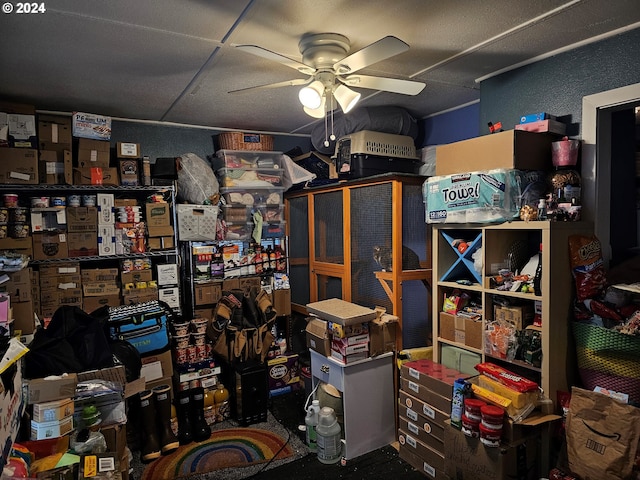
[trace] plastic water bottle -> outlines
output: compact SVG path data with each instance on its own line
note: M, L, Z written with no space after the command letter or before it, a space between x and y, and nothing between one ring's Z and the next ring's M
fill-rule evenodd
M316 428L317 440L317 457L320 462L326 464L333 464L340 461L342 454L341 429L334 411L331 407L321 407L318 417L318 424Z
M318 424L320 408L319 404L319 400L313 400L311 405L307 409L307 413L305 418L306 432L306 443L310 450L310 451L315 452L317 451L317 439L316 428Z

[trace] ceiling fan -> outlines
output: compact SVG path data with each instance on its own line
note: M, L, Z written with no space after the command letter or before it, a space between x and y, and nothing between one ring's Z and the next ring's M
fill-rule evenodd
M240 50L267 59L278 62L308 76L306 79L294 79L276 83L235 90L229 93L237 93L257 89L305 85L298 94L305 113L316 118L323 118L328 111L332 111L334 97L345 113L351 110L360 98L361 94L354 91L348 87L371 89L416 96L424 89L425 83L414 81L356 74L359 70L408 50L410 45L393 36L387 36L349 55L350 43L347 37L334 33L322 33L303 36L298 45L302 56L302 63L256 45L235 45Z

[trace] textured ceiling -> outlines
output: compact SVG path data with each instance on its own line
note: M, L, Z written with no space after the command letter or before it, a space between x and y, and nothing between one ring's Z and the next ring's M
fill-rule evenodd
M417 97L362 89L361 106L404 106L416 119L479 100L478 79L569 46L640 25L640 11L637 0L535 0L489 0L482 2L466 0L385 0L111 0L58 0L44 3L47 12L27 14L10 13L0 16L2 35L0 97L31 103L41 110L82 111L119 117L223 128L290 133L308 133L317 121L303 113L296 93L300 87L254 90L240 94L229 94L231 90L306 77L282 64L251 55L234 48L234 44L255 44L301 62L298 40L307 33L335 32L349 37L352 53L390 34L411 45L409 51L364 68L362 74L423 81L427 86Z

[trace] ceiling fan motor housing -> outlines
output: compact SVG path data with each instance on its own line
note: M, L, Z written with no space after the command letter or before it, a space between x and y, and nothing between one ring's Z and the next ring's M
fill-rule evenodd
M312 66L319 70L326 70L333 71L333 65L347 56L350 48L350 43L347 37L339 34L328 33L316 34L304 36L299 43L299 48L303 58L303 63L307 65Z

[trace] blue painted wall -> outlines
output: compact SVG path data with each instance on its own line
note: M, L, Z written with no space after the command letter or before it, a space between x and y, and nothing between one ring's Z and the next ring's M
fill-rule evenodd
M420 147L451 143L479 136L479 118L480 106L478 102L443 114L421 120L417 123L420 130L416 143Z
M481 134L487 134L487 122L501 121L505 130L514 128L522 114L545 111L551 114L563 117L563 121L570 124L568 135L577 136L581 133L580 121L582 114L582 97L589 95L640 82L640 28L561 54L483 81L480 86L480 110L479 125Z

